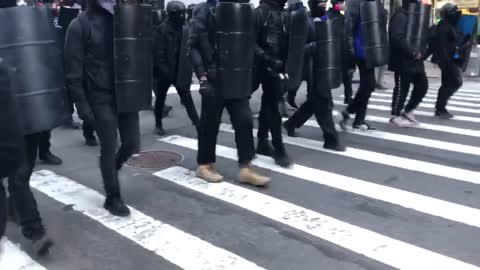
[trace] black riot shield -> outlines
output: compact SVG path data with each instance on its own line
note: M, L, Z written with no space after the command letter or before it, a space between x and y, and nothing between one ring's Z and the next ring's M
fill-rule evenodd
M39 7L15 7L13 8L0 9L0 23L9 27L0 27L0 57L4 59L5 63L11 70L11 80L12 88L17 98L17 102L21 112L20 118L24 134L30 134L50 130L61 125L69 115L66 102L67 98L60 50L56 43L57 38L53 23L53 19L48 9Z
M64 29L66 30L72 21L77 17L80 12L80 10L78 9L61 6L59 10L58 21L58 25Z
M367 66L372 67L382 66L388 64L389 57L388 56L388 51L385 12L381 3L377 0L368 0L362 2L360 6L361 28L361 32L365 48L365 59Z
M286 64L286 73L288 74L289 78L287 86L289 90L300 86L302 79L302 71L304 59L304 49L308 36L308 14L306 9L295 9L297 10L290 11L288 15L288 27L289 31L288 48L288 54Z
M186 25L183 28L181 45L179 53L176 82L175 83L175 87L180 90L189 90L192 82L193 67L189 58L188 53L188 46L187 42L189 29Z
M339 87L342 81L342 35L337 34L341 31L343 25L340 19L335 19L323 21L317 20L314 22L315 32L315 39L317 44L313 59L313 67L314 91L323 91L333 89Z
M251 93L252 89L252 82L254 58L254 50L255 44L253 10L250 4L242 3L220 2L216 8L216 40L218 56L217 69L217 85L224 99L232 99L248 97Z
M116 103L118 112L135 112L151 108L151 96L153 77L152 46L153 42L152 15L152 10L150 5L135 5L125 4L115 6L114 25L114 55L115 83Z
M417 52L421 52L425 49L428 36L431 9L431 5L417 4L413 3L409 5L408 12L408 18L406 39L409 45Z

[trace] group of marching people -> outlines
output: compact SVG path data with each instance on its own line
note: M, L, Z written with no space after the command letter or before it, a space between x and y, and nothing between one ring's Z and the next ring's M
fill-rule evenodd
M460 47L455 26L460 15L456 6L448 4L442 10L442 20L436 27L434 35L427 35L428 24L429 6L414 0L403 0L401 8L393 15L389 25L390 49L387 40L387 17L379 0L349 0L344 17L345 2L338 0L331 0L329 10L327 0L308 0L310 12L299 2L286 6L286 0L262 0L255 9L245 0L209 0L194 7L187 23L187 8L181 1L170 1L166 8L167 19L151 31L152 6L134 1L122 1L86 0L86 8L67 27L63 54L59 53L46 9L16 7L14 0L5 2L0 9L0 21L11 21L13 29L0 38L0 91L2 104L0 142L0 178L9 177L9 192L12 214L39 255L45 254L53 243L47 235L29 184L37 155L39 134L57 127L70 118L69 99L73 101L79 116L88 130L87 144L96 145L95 132L100 144L100 168L106 195L104 206L112 215L126 217L131 212L122 200L118 172L131 155L140 151L139 111L150 109L152 85L155 92L156 133L165 135L162 122L165 112L165 101L168 90L174 85L198 134L197 176L209 182L221 182L224 178L215 166L215 148L223 111L226 107L234 129L238 153L239 181L256 186L266 186L270 180L251 166L256 153L272 157L279 166L289 167L292 163L282 140L282 127L291 137L314 114L323 132L325 149L345 151L335 128L331 90L351 81L351 70L356 66L360 74L360 85L354 97L346 96L347 106L341 113L340 126L346 130L351 114L355 115L351 128L364 131L375 130L365 120L369 99L375 88L375 67L388 64L395 73L395 84L392 106L392 125L406 126L416 122L413 112L426 94L428 83L423 62L433 52L442 71L442 82L435 114L445 119L451 117L445 107L448 99L462 85L459 54ZM298 88L304 79L307 83L307 100L284 124L279 106L288 90ZM249 102L251 95L261 86L262 91L256 147L253 132L253 116ZM201 112L198 116L190 91L193 71L200 84ZM0 187L0 214L5 217L6 198L3 183ZM411 84L415 85L410 100L404 105ZM15 17L31 18L20 22ZM65 81L60 75L65 69ZM117 146L118 136L122 145Z

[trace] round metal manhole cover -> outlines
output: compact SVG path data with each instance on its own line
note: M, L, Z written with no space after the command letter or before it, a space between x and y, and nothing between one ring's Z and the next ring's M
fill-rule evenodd
M177 165L183 161L183 157L181 154L171 151L146 151L132 156L127 162L127 164L134 167L150 169L164 169L173 166Z

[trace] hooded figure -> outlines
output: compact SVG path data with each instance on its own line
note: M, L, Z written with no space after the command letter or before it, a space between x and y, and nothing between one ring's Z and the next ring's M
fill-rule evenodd
M417 48L413 43L426 44L428 28L430 5L422 9L418 0L402 0L402 6L392 17L389 25L390 43L390 51L395 53L390 54L389 70L394 71L395 83L394 92L392 98L392 116L390 122L393 126L400 127L414 126L418 124L414 115L414 111L421 102L428 90L428 80L425 71L424 63L426 47ZM412 33L409 33L410 29L425 34L419 42L414 42ZM410 99L405 107L405 102L408 95L411 83L414 87ZM424 25L419 25L420 22L425 22ZM424 10L428 12L420 12ZM424 18L419 17L424 16Z
M158 79L155 91L155 108L154 108L156 123L156 133L161 136L166 134L163 128L162 120L166 97L169 87L173 84L176 88L181 100L182 104L186 107L187 113L195 127L198 127L199 118L193 102L190 90L193 72L192 67L187 55L187 40L189 28L186 24L186 7L181 1L172 1L167 4L166 12L167 14L167 20L155 29L154 40L154 69L155 75Z
M457 25L461 16L461 12L456 5L448 3L441 8L440 12L442 19L436 26L432 44L434 44L433 48L433 53L442 72L442 83L439 89L435 109L435 115L443 119L448 119L454 117L451 113L447 111L446 106L450 98L463 84L461 68L463 61L457 57L459 54L459 44L461 44L462 39L457 29Z
M65 65L67 73L67 86L75 102L80 118L94 126L100 142L100 168L106 195L104 208L114 215L119 216L127 216L131 213L121 198L120 184L118 177L118 172L131 155L139 149L140 136L138 111L124 112L120 107L118 96L119 84L114 82L114 18L113 14L115 2L111 0L88 0L86 11L73 20L67 32L65 50ZM151 16L151 9L140 15L141 16ZM120 136L121 145L117 153L118 133ZM136 5L128 7L132 12L136 12Z

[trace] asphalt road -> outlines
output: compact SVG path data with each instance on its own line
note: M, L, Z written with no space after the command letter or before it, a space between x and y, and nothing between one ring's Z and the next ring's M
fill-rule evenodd
M103 197L100 174L97 165L98 147L85 147L80 131L59 128L53 132L52 151L63 158L64 164L58 167L39 164L33 177L32 184L44 222L56 245L47 258L34 258L14 225L9 224L3 255L0 261L0 270L133 270L208 269L330 270L393 269L448 270L480 269L480 95L479 82L466 82L461 91L451 99L450 109L457 117L447 122L434 118L432 106L439 81L432 77L430 93L419 109L420 127L404 129L394 128L388 124L391 91L378 91L373 95L368 120L380 130L367 133L341 133L342 140L349 148L344 154L325 151L322 147L322 135L314 118L298 131L298 138L285 137L287 148L296 165L289 169L278 168L270 158L259 156L253 164L273 179L270 187L258 189L237 183L236 151L228 115L224 115L217 145L217 168L227 178L223 184L208 184L194 177L197 144L196 135L176 94L170 94L166 102L175 107L164 124L168 134L163 139L153 134L153 112L141 112L142 150L172 150L184 156L183 161L176 166L161 170L149 170L127 166L120 172L125 201L134 209L132 217L125 219L112 217L102 209ZM342 110L342 88L334 91L336 110ZM259 111L259 92L251 100L254 113ZM193 95L198 109L200 104L198 92L194 91ZM304 99L304 88L298 94L298 104ZM391 75L386 75L387 86L391 87Z

